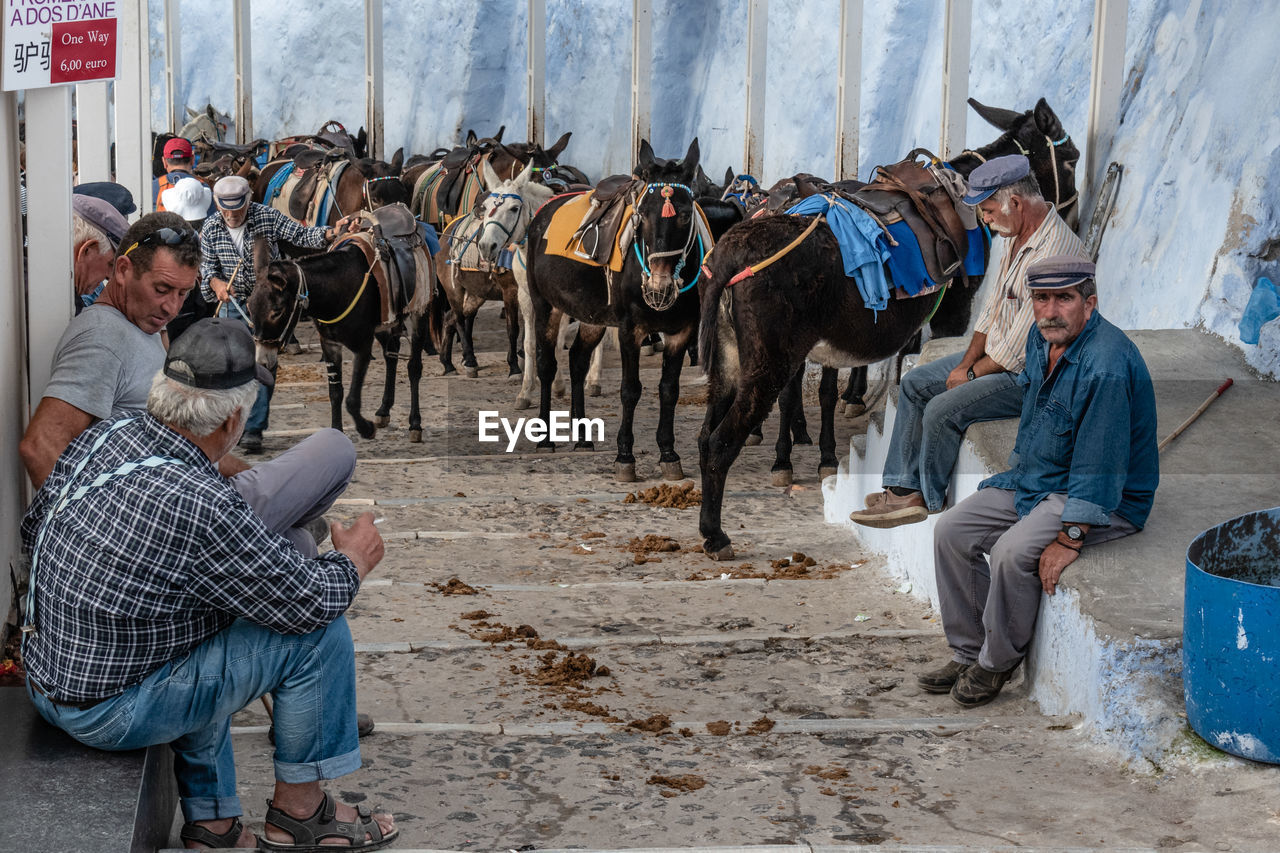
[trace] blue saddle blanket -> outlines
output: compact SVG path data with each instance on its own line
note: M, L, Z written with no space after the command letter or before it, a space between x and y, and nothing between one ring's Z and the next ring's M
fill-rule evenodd
M851 202L835 197L814 194L786 210L787 214L808 215L826 214L827 222L836 238L841 251L845 275L855 280L865 306L877 312L886 308L889 296L889 287L883 265L890 257L879 225L867 214Z

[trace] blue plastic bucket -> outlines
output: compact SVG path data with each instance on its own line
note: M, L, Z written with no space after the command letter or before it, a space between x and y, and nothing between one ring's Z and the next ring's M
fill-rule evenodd
M1193 540L1187 552L1183 641L1184 693L1188 720L1193 729L1210 744L1233 754L1260 761L1280 764L1280 507L1242 515L1206 530Z

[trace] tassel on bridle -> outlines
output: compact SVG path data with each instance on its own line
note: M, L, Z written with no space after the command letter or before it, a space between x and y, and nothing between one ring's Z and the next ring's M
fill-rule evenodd
M661 188L661 195L664 199L661 215L662 218L670 218L676 216L676 212L671 200L674 193L674 188L669 185Z

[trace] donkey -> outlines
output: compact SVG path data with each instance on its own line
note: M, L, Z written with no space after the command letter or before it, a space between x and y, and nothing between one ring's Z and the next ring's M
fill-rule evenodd
M659 388L660 414L657 438L662 474L665 479L683 479L683 471L674 444L674 413L685 349L698 319L698 299L694 288L706 248L696 218L698 214L690 184L696 173L700 148L695 138L681 160L656 159L648 141L642 141L632 180L623 191L634 210L628 227L634 235L619 272L548 252L546 234L555 213L568 201L568 196L551 200L538 212L529 228L528 277L537 349L537 365L541 386L540 417L548 420L553 379L556 371L555 346L562 313L580 319L579 333L570 350L571 416L580 418L584 415L583 378L588 357L608 327L618 328L622 370L622 417L618 430L615 475L623 483L636 480L633 431L634 409L642 393L639 371L639 342L651 331L663 332L667 339ZM739 218L736 210L727 206L706 211L712 236L723 232ZM552 446L549 437L538 446ZM681 273L690 280L684 286Z
M869 364L897 354L931 315L940 297L893 300L878 314L865 308L857 288L846 280L836 239L824 222L776 262L727 290L728 283L743 269L790 246L810 225L807 217L769 216L746 221L718 243L702 287L701 353L709 378L708 407L699 439L703 492L700 523L705 553L713 559L731 559L734 550L720 523L725 481L752 428L760 424L778 398L781 424L789 424L799 403L798 372L810 354L826 366ZM1046 197L1069 214L1076 204L1073 167L1080 154L1043 98L1033 110L1022 114L971 103L980 114L1006 131L996 141L976 151L964 151L949 163L965 177L988 158L1021 151L1027 153ZM822 411L820 475L835 473L836 464L833 417L837 394L835 372L825 373L819 389ZM934 320L951 334L961 334L967 328L975 281L960 281L942 291L945 312ZM788 430L780 428L774 472L789 475L791 438Z
M342 383L343 346L354 354L350 390L346 397L346 407L361 438L372 439L378 426L387 426L395 395L395 382L401 335L407 332L410 344L407 373L410 385L409 441L422 441L419 393L428 314L435 289L428 255L422 247L414 250L419 275L410 303L385 325L381 325L381 299L373 270L364 251L351 239L336 245L330 252L263 264L247 306L253 326L258 362L274 371L282 343L287 340L305 310L309 313L320 336L328 381L332 428L341 429L344 389ZM383 350L386 373L382 399L373 423L362 416L362 390L375 338Z
M390 204L408 203L409 195L401 180L401 169L404 155L402 147L396 151L390 163L372 158L354 158L348 155L346 159L347 167L343 169L336 184L330 188L332 200L322 221L303 223L309 225L332 226L340 219L362 209L371 211ZM270 205L272 201L267 194L275 174L292 161L286 157L272 161L262 168L254 188L254 201ZM326 162L313 167L319 169L330 169L330 163Z

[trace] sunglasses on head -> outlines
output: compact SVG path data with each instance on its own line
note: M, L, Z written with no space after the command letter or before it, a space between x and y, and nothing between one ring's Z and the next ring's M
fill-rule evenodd
M180 230L167 227L163 227L135 242L120 255L125 257L132 251L142 245L161 243L167 246L176 246L189 241L193 242L199 239L194 230L184 229Z

